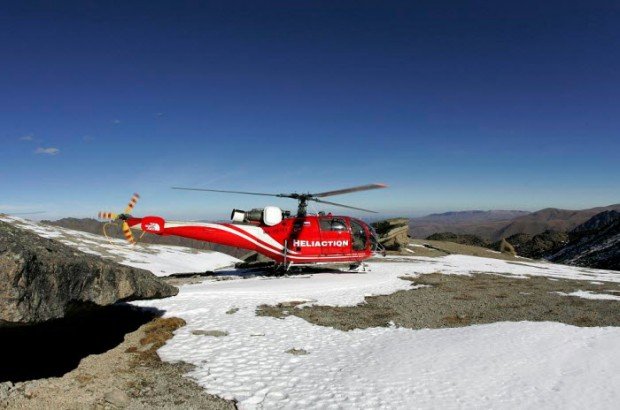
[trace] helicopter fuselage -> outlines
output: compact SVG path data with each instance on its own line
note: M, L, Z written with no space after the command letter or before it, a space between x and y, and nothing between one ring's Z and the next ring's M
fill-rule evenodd
M371 257L377 249L377 241L373 230L363 221L347 216L335 216L331 215L309 215L301 217L285 217L277 224L270 226L260 222L240 223L219 223L167 221L157 216L149 216L141 218L130 218L126 221L132 229L139 229L146 232L159 235L172 235L255 251L278 263L287 265L325 263L346 263L355 264Z

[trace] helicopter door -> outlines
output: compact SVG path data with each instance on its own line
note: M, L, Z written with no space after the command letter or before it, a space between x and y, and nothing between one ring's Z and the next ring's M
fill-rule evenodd
M321 232L321 250L323 255L335 255L349 253L351 242L351 237L345 220L337 217L321 217L319 221Z
M350 221L351 226L352 242L352 247L354 251L363 251L367 248L368 242L368 238L365 227L356 221L352 219Z

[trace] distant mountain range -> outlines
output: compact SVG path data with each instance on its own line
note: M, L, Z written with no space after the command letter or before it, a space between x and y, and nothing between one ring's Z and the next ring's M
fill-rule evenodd
M497 219L499 215L517 211L480 211L452 212L414 219L410 222L414 227L410 232L425 232L429 229L437 229L441 231L427 236L426 239L454 242L463 244L487 247L495 250L499 249L503 237L514 247L518 255L536 259L544 258L555 262L604 269L620 270L620 204L582 210L566 210L550 208L517 216L510 220Z
M475 235L487 240L494 240L497 232L508 224L517 217L526 216L530 212L515 210L491 210L487 211L477 210L471 211L463 211L434 214L418 218L411 219L409 224L410 230L410 235L415 238L425 238L433 234L445 232L450 232L456 234L468 234Z
M492 242L518 234L538 235L546 231L567 232L590 219L595 215L605 211L620 211L620 204L593 208L582 210L568 210L553 208L547 208L532 213L523 211L505 210L477 211L450 212L439 214L433 214L423 217L410 219L410 236L418 238L424 238L436 233L449 232L462 235L467 234L475 235Z

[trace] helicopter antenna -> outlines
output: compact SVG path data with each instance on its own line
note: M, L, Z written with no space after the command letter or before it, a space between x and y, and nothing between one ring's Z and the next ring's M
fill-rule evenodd
M366 209L337 203L323 200L318 198L345 194L355 192L363 191L386 188L388 185L375 183L365 185L313 194L309 193L301 194L297 193L285 194L278 194L237 191L219 190L199 188L175 187L171 189L182 190L198 191L239 194L266 196L285 198L289 198L298 200L298 208L297 217L305 217L307 214L308 201L326 204L339 207L373 213L378 212Z

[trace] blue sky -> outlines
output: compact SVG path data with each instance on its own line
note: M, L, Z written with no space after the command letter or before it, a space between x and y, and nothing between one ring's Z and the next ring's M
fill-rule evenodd
M370 2L366 1L188 2L5 2L0 12L0 211L46 210L45 218L95 215L99 209L120 210L135 190L143 195L136 213L154 213L177 218L226 218L233 207L246 208L275 204L294 210L293 201L172 191L173 185L271 192L320 191L372 182L387 182L391 189L338 197L335 201L376 209L386 214L422 215L431 212L472 209L537 209L545 207L582 208L620 202L620 7L617 2Z

